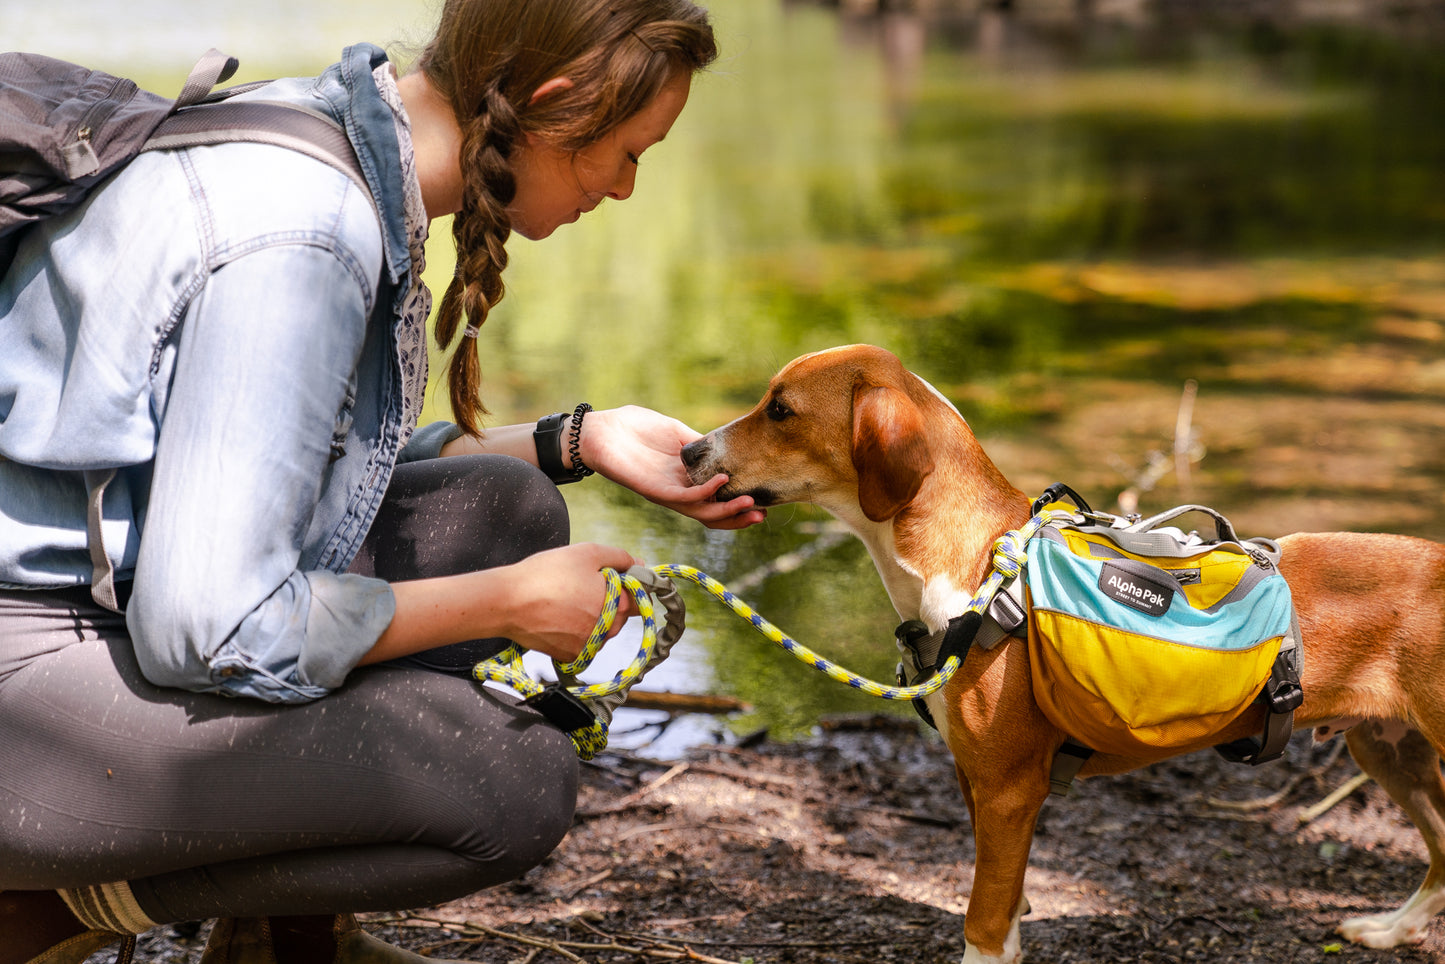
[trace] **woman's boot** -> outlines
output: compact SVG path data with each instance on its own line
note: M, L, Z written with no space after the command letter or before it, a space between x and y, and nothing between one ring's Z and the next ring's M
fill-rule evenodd
M124 941L119 962L129 962L134 946L134 936L103 930L89 929L79 921L54 891L12 891L0 894L0 934L6 938L0 949L0 962L17 961L23 964L81 964L94 953L106 947Z
M350 913L331 917L228 918L217 920L199 964L463 964L459 962L421 956L386 943L365 933Z

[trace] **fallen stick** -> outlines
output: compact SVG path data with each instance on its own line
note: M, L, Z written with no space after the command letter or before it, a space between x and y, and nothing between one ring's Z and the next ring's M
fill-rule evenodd
M631 709L660 710L675 713L697 713L720 714L735 712L747 712L753 709L750 705L735 697L716 694L695 694L640 690L633 689L628 694L625 706Z
M607 806L588 810L578 810L575 815L576 820L584 820L622 812L636 805L651 793L691 768L689 763L682 763L674 766L655 780L638 790Z
M1362 772L1357 774L1317 804L1301 812L1298 816L1298 824L1303 825L1307 824L1327 812L1372 779L1368 774Z
M1246 813L1272 808L1281 802L1302 783L1307 780L1319 780L1340 758L1345 747L1344 741L1339 741L1323 763L1304 772L1295 775L1279 790L1264 797L1241 801L1228 801L1210 797L1205 799L1208 806L1220 809Z

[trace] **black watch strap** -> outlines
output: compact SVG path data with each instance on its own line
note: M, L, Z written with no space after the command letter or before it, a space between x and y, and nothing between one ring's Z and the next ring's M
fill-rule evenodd
M568 423L572 417L571 412L558 412L539 419L533 433L539 467L557 485L578 481L582 476L563 461L563 438Z

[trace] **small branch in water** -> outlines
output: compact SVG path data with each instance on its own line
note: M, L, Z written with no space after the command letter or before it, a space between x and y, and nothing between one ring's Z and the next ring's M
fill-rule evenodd
M713 694L694 694L639 690L629 691L625 706L630 709L660 710L675 713L698 713L721 714L750 711L752 706L732 696Z
M1116 499L1120 514L1129 515L1137 512L1140 496L1152 490L1171 469L1175 472L1181 492L1187 495L1191 487L1190 466L1203 460L1204 449L1192 424L1193 411L1197 393L1197 382L1191 378L1184 385L1177 414L1170 454L1155 450L1150 452L1144 466L1132 474L1132 482ZM1128 475L1130 471L1121 464L1115 465Z

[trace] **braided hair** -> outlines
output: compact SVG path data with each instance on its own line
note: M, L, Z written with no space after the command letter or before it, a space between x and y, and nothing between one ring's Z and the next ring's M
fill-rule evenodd
M446 0L437 31L416 65L450 105L461 132L462 201L452 223L458 267L437 309L434 337L443 348L453 345L464 322L473 332L505 294L501 274L509 261L504 245L512 231L508 207L518 190L510 161L514 146L527 134L538 136L564 151L576 151L593 144L645 107L676 73L702 70L716 58L717 50L707 13L687 0ZM448 364L449 396L456 423L470 435L480 435L480 416L487 414L480 397L480 359L473 339L462 337ZM533 103L530 97L548 79L568 77L573 84Z

